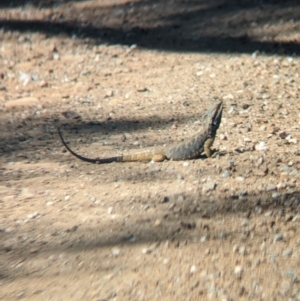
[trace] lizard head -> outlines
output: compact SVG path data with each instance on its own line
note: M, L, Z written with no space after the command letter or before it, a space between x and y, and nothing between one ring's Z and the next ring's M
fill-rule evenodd
M210 131L215 132L217 131L220 125L221 121L223 108L223 104L222 101L219 101L214 104L210 113L209 120L209 127Z

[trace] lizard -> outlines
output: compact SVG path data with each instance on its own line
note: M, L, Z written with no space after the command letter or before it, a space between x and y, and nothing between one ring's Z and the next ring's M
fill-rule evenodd
M193 136L181 142L172 144L168 146L155 149L152 151L146 151L134 154L116 156L107 158L87 158L76 153L65 143L59 126L58 132L63 145L75 157L83 161L95 164L102 164L116 162L150 162L148 161L160 162L166 160L172 160L176 161L181 160L196 159L204 152L207 157L212 157L212 152L211 148L213 144L216 134L221 122L223 107L222 101L217 101L209 108L204 116L205 120L201 130Z

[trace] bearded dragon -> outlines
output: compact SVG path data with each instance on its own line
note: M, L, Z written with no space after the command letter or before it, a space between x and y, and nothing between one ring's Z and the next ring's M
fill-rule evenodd
M211 157L212 153L211 148L215 140L216 134L221 122L223 107L222 101L217 101L206 111L204 123L200 131L193 136L181 142L172 144L168 146L155 149L152 151L146 151L134 154L116 156L107 158L90 158L84 157L76 153L67 145L62 136L60 128L57 129L61 140L66 149L74 156L83 161L95 164L100 164L116 162L147 162L151 161L160 162L166 160L185 160L198 158L204 151L207 157Z

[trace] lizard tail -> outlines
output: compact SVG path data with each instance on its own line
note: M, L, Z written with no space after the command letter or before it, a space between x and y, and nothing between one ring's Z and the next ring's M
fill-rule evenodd
M112 157L108 158L102 158L104 159L98 158L94 158L96 159L84 157L76 153L70 148L69 147L64 140L61 132L60 128L59 126L58 131L59 135L62 142L65 147L72 155L81 160L87 162L95 164L102 164L116 162L121 162L123 161L123 157L121 156Z

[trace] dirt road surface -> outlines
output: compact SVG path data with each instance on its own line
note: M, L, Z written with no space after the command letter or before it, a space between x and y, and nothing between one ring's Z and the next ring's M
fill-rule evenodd
M213 300L224 301L247 300L300 300L300 153L299 80L300 6L297 1L179 1L129 1L125 0L89 1L12 1L0 2L0 300L90 300L94 301L177 300ZM224 101L223 119L214 146L219 154L214 158L175 162L149 163L119 163L94 165L79 161L68 153L60 142L56 127L62 125L63 137L76 152L92 158L135 152L179 141L197 132L201 126L201 115L216 98Z

